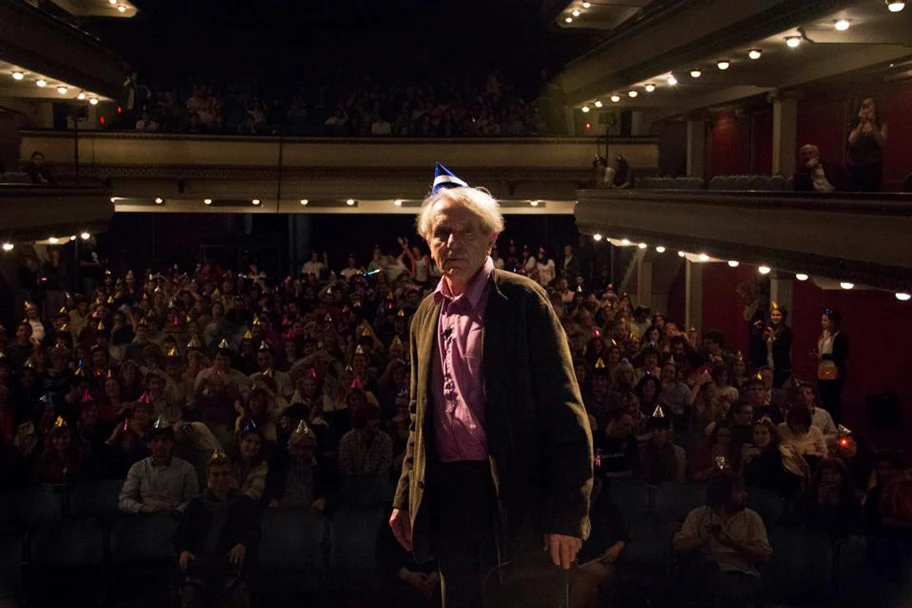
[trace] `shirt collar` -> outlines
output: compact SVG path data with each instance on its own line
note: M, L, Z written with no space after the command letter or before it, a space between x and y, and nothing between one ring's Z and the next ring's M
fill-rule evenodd
M440 305L445 299L454 302L466 300L471 308L475 308L478 304L493 273L494 269L494 262L489 255L484 264L477 274L472 278L464 292L459 296L453 296L450 291L448 283L444 278L440 280L434 293L434 300L435 304Z

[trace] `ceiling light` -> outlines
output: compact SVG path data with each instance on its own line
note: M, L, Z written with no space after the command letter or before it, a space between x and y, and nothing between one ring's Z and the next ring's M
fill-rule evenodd
M650 83L650 84L645 85L645 91L649 93L653 92L655 89L656 88L655 85L654 85Z
M716 63L719 70L727 70L730 66L730 61L728 60L721 60Z
M87 232L82 232L80 236L81 239L84 240L88 240L91 238L91 234Z
M587 1L586 2L582 2L582 7L586 9L590 8L591 7L591 3Z
M95 105L97 105L99 100L95 97L90 97L89 99L89 103L94 106Z
M667 249L663 246L658 246L655 248L658 253L664 253L666 250Z
M260 199L252 199L252 201L251 201L254 206L259 206L261 202Z
M597 100L594 102L594 106L597 108L601 108L603 107L603 103L599 100Z
M119 0L108 0L111 5L116 5L118 1Z
M589 105L584 105L583 107L582 105L581 111L584 113L588 113L590 110L591 109L587 106Z
M57 87L57 92L60 94L66 94L68 90L68 87L62 85Z
M641 249L645 249L649 246L644 242L642 242L638 244L638 248Z
M117 199L116 197L112 197L111 196L110 201L112 204L116 204Z
M571 13L573 16L574 17L579 17L580 15L580 11L576 9L571 12Z
M118 5L120 6L117 6L117 10L121 13L125 13L127 9L126 6L122 5Z
M24 73L21 71L12 71L12 76L14 80L20 81L24 79Z
M695 68L690 71L690 76L694 78L699 78L702 74L701 70L697 68Z
M355 200L353 199L348 199L347 198L346 203L348 206L352 206L355 205Z
M77 99L80 100L85 100L86 98L86 93L81 91L77 96Z
M204 199L204 201L203 201L205 205L211 205L213 201L211 200L213 199L206 198L208 199Z
M632 243L629 240L629 239L624 238L626 239L622 239L621 244L624 246L628 246Z
M758 267L758 272L759 270L760 274L766 275L770 273L771 272L771 268L767 266L763 265L762 265Z
M846 19L840 19L835 22L834 26L836 30L841 31L845 31L849 29L850 25L850 21Z
M36 85L41 88L43 88L47 86L47 82L45 79L41 78L36 81Z
M840 282L840 286L842 289L849 290L854 288L854 284L850 282Z
M164 200L160 197L156 197L154 200L154 202L158 205L160 205L164 203Z
M762 55L762 50L758 49L752 49L748 51L748 56L751 60L755 60L759 59Z
M678 82L676 78L672 75L670 75L666 80L666 81L669 86L673 86L677 85Z
M705 262L709 261L710 257L706 254L704 253L700 253L698 257L699 261L701 262Z
M889 11L896 13L901 12L905 7L905 2L901 0L885 0L885 3Z
M618 103L620 100L620 96L616 94L615 94L611 96L610 99L613 103Z
M393 201L394 205L397 206L401 207L402 203L402 201L401 199L397 199ZM533 206L538 203L536 202L532 202L534 203Z
M57 244L59 241L60 240L56 237L51 236L51 237L48 238L48 242L51 244Z
M565 20L566 23L572 23L573 19L572 17L566 17Z
M795 276L796 279L800 281L807 281L809 277L807 274L799 273L798 272Z
M739 266L739 262L735 260L730 260L729 262L728 260L728 265L733 268L735 268Z
M4 252L8 252L13 250L15 246L11 243L7 242L2 244L2 249Z
M531 199L530 204L532 207L536 207L538 206L540 201L536 200L532 200Z
M901 301L907 301L911 299L912 299L912 295L908 293L904 292L897 292L895 295L896 299L900 300Z
M678 251L678 256L683 258L684 256L685 258L685 252L683 251Z
M308 199L301 199L300 202L301 205L304 206L308 205L309 201Z
M69 237L69 241L75 241L77 237L75 236L77 235L72 235Z
M603 237L600 233L597 233L593 234L593 239L597 242L601 241L603 238Z
M787 46L793 49L798 47L801 43L801 36L789 36L785 38Z
M636 90L632 90L628 92L629 97L634 98L635 98L638 96L638 92Z

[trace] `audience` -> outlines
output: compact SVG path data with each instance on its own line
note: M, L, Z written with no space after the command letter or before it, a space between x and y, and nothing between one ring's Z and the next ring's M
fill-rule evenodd
M821 161L819 149L815 144L804 144L799 151L799 163L793 179L793 189L798 192L831 192L843 190L845 186L845 177L841 168L836 165Z

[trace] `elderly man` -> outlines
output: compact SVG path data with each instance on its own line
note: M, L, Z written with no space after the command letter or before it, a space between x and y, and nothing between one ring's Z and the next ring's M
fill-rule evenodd
M395 538L421 562L433 556L438 560L446 608L492 605L555 606L566 594L562 569L568 569L589 532L588 501L592 483L592 436L575 377L566 337L541 287L527 278L495 269L489 254L504 224L497 201L484 191L470 187L439 164L433 190L422 205L417 221L418 231L427 241L443 277L435 292L424 299L415 313L410 333L411 362L410 435L390 522Z
M806 144L799 149L799 162L793 180L793 190L801 192L831 192L841 190L845 181L845 175L841 167L830 163L824 163L821 159L819 148L812 144Z

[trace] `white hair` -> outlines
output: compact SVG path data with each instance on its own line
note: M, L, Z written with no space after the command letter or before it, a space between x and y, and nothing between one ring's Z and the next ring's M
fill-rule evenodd
M504 221L498 201L485 190L480 188L462 187L443 189L436 193L429 194L423 201L416 219L416 227L418 234L429 241L433 228L433 210L437 202L446 199L451 200L465 207L481 220L482 225L488 234L501 234L504 229Z

